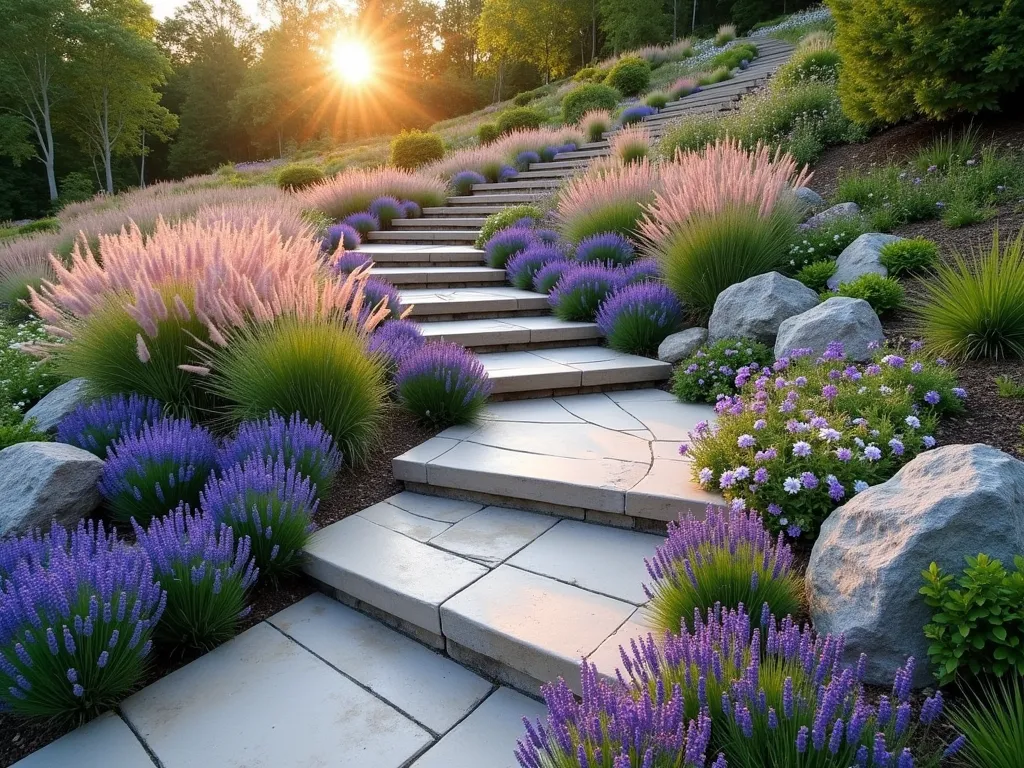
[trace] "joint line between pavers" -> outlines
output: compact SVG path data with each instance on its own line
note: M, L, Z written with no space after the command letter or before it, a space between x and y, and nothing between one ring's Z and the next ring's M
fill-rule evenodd
M166 768L155 752L123 711L119 705L114 708L114 711L126 725L136 738L156 768Z
M563 456L558 454L542 453L535 451L530 451L502 446L496 446L472 440L473 434L459 442L466 443L470 443L487 448L526 455L537 456L548 458L556 458L577 461L617 461L626 464L636 464L651 467L644 462L635 461L611 456L587 457ZM551 480L554 482L565 482L560 480ZM592 424L592 426L600 427L600 425ZM433 463L434 459L427 463ZM541 423L550 423L548 422L538 422Z
M598 591L584 586L578 583L565 580L549 574L531 570L522 566L506 562L505 566L527 573L549 579L556 582L575 588L588 593L608 598L627 605L632 606L636 609L646 606L649 601L640 604L634 603L621 597ZM592 523L584 523L589 525Z
M398 767L401 768L411 768L427 752L439 743L440 739L450 733L471 715L499 689L500 685L491 681L491 690L474 705L434 742L426 745Z

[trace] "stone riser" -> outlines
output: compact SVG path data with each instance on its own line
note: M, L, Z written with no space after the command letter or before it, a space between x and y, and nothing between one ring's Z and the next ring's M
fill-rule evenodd
M600 342L600 337L590 339L581 339L546 341L530 341L518 343L502 344L476 344L470 343L462 345L478 354L524 351L529 351L575 347L597 346ZM505 399L506 395L493 395L493 399L498 400ZM527 393L532 397L532 393Z
M457 312L422 314L417 314L415 309L410 317L418 322L425 323L437 321L449 321L483 319L498 319L514 317L535 317L548 315L549 311L545 309L506 309L490 311L472 311L463 313Z

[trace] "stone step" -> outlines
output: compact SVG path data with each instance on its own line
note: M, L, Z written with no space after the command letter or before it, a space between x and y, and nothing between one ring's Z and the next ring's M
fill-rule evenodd
M484 266L411 266L407 267L375 267L372 275L380 277L400 288L451 288L497 284L502 285L505 280L505 269L494 269Z
M503 205L461 205L457 206L428 207L423 209L424 218L455 216L488 216L495 213L498 213L504 209Z
M447 265L457 264L464 265L479 265L484 263L484 252L471 246L463 245L438 245L420 244L366 243L359 248L359 253L364 253L379 266L397 265L406 266Z
M585 168L590 164L590 159L580 159L578 160L565 160L540 163L530 163L529 170L560 169L580 169Z
M539 179L543 178L558 179L566 179L576 174L581 169L577 168L570 168L568 169L528 170L519 173L516 179L529 179L534 178Z
M399 291L404 306L413 305L412 318L423 321L488 318L546 314L549 309L547 296L506 286L496 287L441 289L412 289Z
M487 217L448 216L450 217L425 217L414 219L397 219L392 221L392 226L396 229L425 229L448 228L469 229L482 227Z
M536 697L541 684L561 676L578 692L580 658L592 659L607 676L619 665L618 645L648 632L644 625L642 582L647 579L643 559L651 556L663 537L504 507L403 492L315 533L305 551L305 573L325 586L331 595L436 648L445 650L452 658Z
M490 204L506 206L531 203L544 198L548 194L544 192L534 192L524 193L489 194L476 194L465 196L455 196L447 198L449 205L469 205Z
M583 159L590 160L609 155L609 150L607 146L599 149L583 150L564 152L555 155L554 161L578 160Z
M523 190L544 190L557 188L562 183L560 179L554 178L539 178L541 179L527 178L520 181L518 175L515 180L504 182L477 184L473 186L474 195L481 193L486 193L494 191Z
M607 148L608 146L608 142L604 140L598 140L600 141L588 142L580 145L577 149L583 150L587 150Z
M368 233L366 240L375 243L445 243L450 244L475 242L479 234L479 229L471 230L426 230L421 228L414 230L400 230L372 231Z
M656 389L629 390L517 401L488 403L478 424L449 429L393 460L393 474L411 490L500 503L627 526L650 528L688 512L701 515L708 504L725 504L719 495L707 492L692 481L692 463L677 452L698 422L715 418L712 406L680 403L671 393Z
M564 321L550 315L533 317L501 318L490 320L461 320L424 323L421 327L424 337L455 342L478 351L509 351L525 349L537 349L561 345L597 345L601 336L595 323L575 322Z

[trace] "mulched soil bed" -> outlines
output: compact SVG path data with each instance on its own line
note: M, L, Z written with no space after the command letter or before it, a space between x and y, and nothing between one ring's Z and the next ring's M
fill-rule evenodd
M330 496L321 502L315 521L320 528L345 518L402 490L401 484L392 478L391 459L435 435L437 431L423 426L407 413L394 406L389 409L380 431L380 444L364 467L343 470L336 479ZM0 768L5 768L74 729L75 724L55 722L34 722L0 712ZM297 575L274 585L260 581L251 594L251 613L241 622L240 631L245 630L312 593L315 589L307 579ZM202 654L171 658L155 653L154 662L139 688L149 684L192 661Z

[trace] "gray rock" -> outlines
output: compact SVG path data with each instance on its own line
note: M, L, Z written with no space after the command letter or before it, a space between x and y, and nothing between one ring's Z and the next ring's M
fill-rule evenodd
M665 362L676 363L692 355L699 347L705 343L708 337L708 329L695 327L686 329L670 335L663 340L658 349L658 359Z
M984 553L1007 563L1024 551L1024 463L986 444L953 445L920 454L888 481L858 494L826 519L812 551L806 577L812 623L820 633L845 634L845 660L855 664L861 653L868 654L867 683L891 685L893 671L912 655L916 659L915 685L935 682L928 671L927 643L922 631L931 613L918 591L922 584L921 574L934 560L948 573L960 574L966 557Z
M104 466L103 461L87 451L63 443L26 442L13 445L0 452L0 536L26 532L36 527L49 525L52 518L65 525L74 525L77 520L93 511L101 503L97 484Z
M835 219L851 217L859 214L861 210L858 204L851 202L835 205L813 216L801 225L801 229L815 229Z
M89 399L87 394L88 382L85 378L77 378L69 381L57 387L45 396L30 409L25 415L25 421L33 417L36 421L36 430L43 432L55 433L58 423L82 402Z
M837 341L843 343L846 356L854 360L865 360L871 357L870 342L884 343L884 335L880 321L868 302L862 299L843 297L833 297L806 312L783 321L779 329L774 351L776 357L788 356L793 349L808 348L819 354L825 350L830 342Z
M708 325L708 341L713 342L728 338L741 338L752 339L770 346L774 343L780 324L788 318L802 313L817 305L819 301L817 293L798 281L784 276L777 272L769 272L746 280L726 288L717 298Z
M826 201L815 191L807 187L798 187L793 190L794 196L804 212L806 218L817 212L826 207Z
M827 280L829 290L837 290L842 284L850 282L867 273L875 273L884 277L888 276L887 268L881 264L881 250L885 245L904 239L894 235L878 233L867 233L861 235L842 251L836 262L836 272Z

